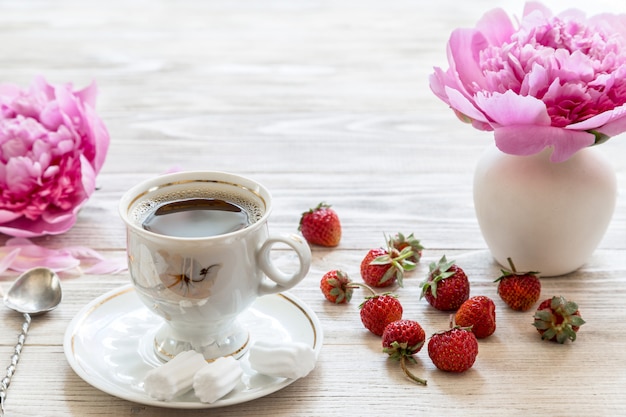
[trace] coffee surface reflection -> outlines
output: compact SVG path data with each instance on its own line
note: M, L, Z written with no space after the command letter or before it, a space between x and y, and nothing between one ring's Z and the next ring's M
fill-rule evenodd
M146 230L163 235L188 238L216 236L233 232L243 229L251 224L250 215L244 208L234 203L219 199L207 198L192 198L175 201L169 201L159 206L145 218L141 226Z

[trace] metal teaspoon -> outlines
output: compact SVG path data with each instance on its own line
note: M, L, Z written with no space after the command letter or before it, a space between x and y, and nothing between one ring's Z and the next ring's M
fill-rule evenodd
M62 294L59 277L55 272L47 268L39 267L28 270L20 275L9 289L4 299L5 305L16 312L23 314L24 322L18 340L11 358L11 363L6 370L6 375L0 382L0 417L4 416L4 404L6 399L7 391L16 368L31 322L31 317L45 313L57 307L62 299Z

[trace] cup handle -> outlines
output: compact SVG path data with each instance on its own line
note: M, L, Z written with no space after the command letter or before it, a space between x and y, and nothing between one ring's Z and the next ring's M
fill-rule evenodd
M258 290L259 296L272 294L290 289L300 282L307 275L311 262L311 253L309 245L301 236L293 234L280 235L270 236L264 243L257 254L258 263L261 269L270 280L264 280L260 285ZM292 274L287 274L276 267L271 259L270 254L272 247L277 243L283 243L287 245L295 251L299 259L299 269Z

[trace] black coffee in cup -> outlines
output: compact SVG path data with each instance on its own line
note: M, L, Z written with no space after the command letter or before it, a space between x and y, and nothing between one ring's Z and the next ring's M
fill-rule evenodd
M234 203L219 199L207 198L192 198L168 202L159 206L145 218L142 224L143 228L159 234L178 237L210 237L233 232L243 229L251 224L250 216L244 208Z

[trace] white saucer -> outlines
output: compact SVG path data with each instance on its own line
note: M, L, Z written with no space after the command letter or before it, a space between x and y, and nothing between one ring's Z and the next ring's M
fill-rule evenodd
M69 364L81 378L96 388L111 395L140 404L163 407L187 409L212 408L242 403L273 393L292 383L293 379L277 378L259 374L250 368L247 353L240 360L244 373L241 382L231 393L211 404L201 403L191 391L170 402L158 401L148 396L143 390L143 381L147 372L162 363L153 351L153 337L163 319L150 312L141 302L130 284L102 295L85 306L73 319L66 330L64 341L64 351ZM260 297L241 317L241 322L249 328L251 340L294 341L311 344L317 357L322 346L323 336L321 325L315 313L293 295L285 293Z

